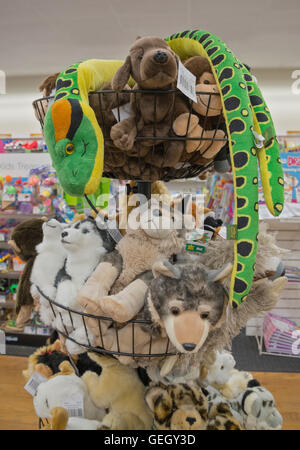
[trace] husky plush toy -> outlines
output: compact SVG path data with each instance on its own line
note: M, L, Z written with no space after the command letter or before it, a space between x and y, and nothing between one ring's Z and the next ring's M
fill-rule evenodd
M38 299L40 305L39 312L42 322L47 325L51 325L54 320L54 316L48 301L43 295L44 293L49 299L54 299L56 294L56 277L59 270L63 267L66 256L66 252L61 242L61 234L65 225L52 218L51 220L44 222L42 227L43 231L43 240L36 248L37 255L33 267L30 280L32 284L31 287L31 294L33 298Z
M97 268L94 274L79 292L79 303L85 308L87 313L110 317L117 322L126 322L135 316L143 308L145 295L149 284L142 276L145 272L149 272L156 261L181 253L184 247L184 239L174 223L174 211L170 206L161 204L155 199L149 201L131 211L128 218L127 232L117 245L115 251L106 258Z
M113 250L115 243L107 231L99 228L93 218L89 217L81 221L76 222L72 226L65 228L61 234L61 241L66 253L66 257L64 266L57 274L56 280L57 286L57 291L55 301L65 307L78 311L82 311L81 306L76 302L77 293L96 268L105 254ZM75 314L70 314L68 310L57 307L58 311L54 324L55 328L69 335L76 340L80 337L87 345L85 329L81 316ZM79 346L71 340L67 340L66 345L68 350L73 353ZM88 337L92 339L92 334Z

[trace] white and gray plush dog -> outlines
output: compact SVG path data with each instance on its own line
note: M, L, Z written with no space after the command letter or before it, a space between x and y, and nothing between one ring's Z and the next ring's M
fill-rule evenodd
M51 219L42 225L43 232L43 241L36 247L37 255L33 267L30 280L32 284L31 287L31 295L39 301L40 305L39 314L44 324L51 325L54 319L54 316L49 302L46 297L53 299L55 299L56 293L56 284L55 282L58 271L63 267L66 256L66 252L61 242L61 234L66 225L57 221L56 219ZM45 294L46 298L42 295Z
M55 301L61 305L76 311L82 311L81 307L76 300L78 291L90 276L98 265L106 253L114 249L115 243L106 229L101 229L93 218L87 218L74 224L67 228L65 228L61 234L61 241L67 255L64 266L57 275L57 292ZM73 313L69 313L67 309L57 308L58 312L54 324L56 329L68 334L72 340L73 339L86 345L92 344L93 340L93 335L88 332L88 340L86 336L86 329L82 318L79 314ZM69 353L81 353L84 349L71 340L67 340L66 345Z

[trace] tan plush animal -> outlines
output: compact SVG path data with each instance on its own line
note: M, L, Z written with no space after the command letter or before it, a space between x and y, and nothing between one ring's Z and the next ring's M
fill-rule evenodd
M102 371L99 376L94 372L86 371L82 378L88 389L89 394L97 408L103 408L108 411L106 415L102 420L101 429L123 430L146 430L152 428L153 416L146 403L144 398L145 392L145 388L138 376L136 371L119 363L117 360L112 357L89 352L89 357L102 367Z
M172 224L172 209L152 199L152 200L131 211L128 220L127 233L118 244L115 251L107 255L103 262L99 264L94 273L79 292L77 300L87 313L107 316L118 322L126 322L135 316L143 306L148 284L145 279L141 279L141 275L151 270L155 262L179 253L183 250L184 241L179 232Z

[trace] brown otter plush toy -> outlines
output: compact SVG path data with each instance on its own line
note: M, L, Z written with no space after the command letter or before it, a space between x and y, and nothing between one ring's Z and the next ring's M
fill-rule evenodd
M5 329L13 331L22 331L25 323L29 320L33 308L34 300L30 293L30 278L33 265L36 255L36 246L43 241L42 225L47 218L34 218L23 222L16 226L12 232L10 240L8 242L10 246L14 251L16 255L20 257L26 264L19 280L16 301L16 310L17 318L15 323L15 327L10 327L9 325L5 325Z
M176 135L191 138L199 138L199 140L191 140L186 142L185 150L182 155L180 161L188 161L193 164L200 165L204 165L215 157L225 144L225 133L221 129L216 129L220 123L225 121L222 117L222 105L217 85L214 77L211 71L210 65L208 60L201 56L194 56L185 61L184 66L192 73L196 76L196 92L202 92L197 97L197 102L192 103L192 115L186 97L180 96L176 102L177 116L173 124L173 130ZM215 138L224 140L214 141Z

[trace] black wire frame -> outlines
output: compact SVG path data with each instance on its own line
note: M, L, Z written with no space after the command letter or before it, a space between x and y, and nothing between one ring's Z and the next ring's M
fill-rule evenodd
M89 99L97 99L98 108L95 112L101 127L104 139L104 162L105 158L106 147L113 143L110 134L110 128L107 124L105 105L105 96L114 95L118 119L120 120L121 114L120 109L122 106L120 96L123 94L131 97L131 106L137 113L137 95L153 95L153 108L154 118L152 135L146 136L137 133L135 139L136 153L136 157L140 169L138 173L132 173L130 168L127 173L122 172L122 168L104 169L103 176L114 179L145 181L152 182L158 180L165 181L169 181L173 179L192 178L204 173L213 167L213 162L210 157L201 165L196 165L192 159L196 152L190 153L191 158L178 163L176 168L165 167L166 162L165 155L163 150L159 150L163 156L160 167L152 163L156 157L155 153L157 146L169 142L176 141L184 143L184 151L188 141L212 141L201 155L203 159L215 141L223 142L224 146L228 143L228 139L226 135L222 138L216 136L217 132L220 128L222 123L222 113L216 116L213 135L209 137L204 136L209 120L209 110L213 96L219 96L219 93L202 91L196 91L196 95L204 95L208 98L206 112L205 116L202 117L202 131L200 136L192 137L188 136L188 133L191 117L193 113L193 101L189 99L189 114L185 134L181 136L176 135L172 130L175 108L176 96L181 95L179 91L173 89L164 91L158 90L145 90L141 89L133 90L128 90L124 89L119 93L113 90L101 90L89 93ZM167 95L172 97L173 105L169 127L168 135L159 135L158 131L157 112L157 98L163 95ZM34 101L33 106L42 129L44 125L44 119L47 109L47 104L55 99L52 97L44 97ZM150 170L149 178L145 178L143 174L144 168L140 144L147 139L151 154L147 159ZM155 166L157 170L154 172Z
M51 299L37 286L38 292L48 301L54 317L59 314L64 330L55 329L57 332L64 337L74 342L88 351L96 352L102 354L106 354L114 356L125 356L135 358L143 358L162 357L173 356L179 352L170 352L169 350L170 342L168 338L166 341L166 348L164 352L160 353L152 353L153 337L149 332L149 349L148 353L139 353L135 352L135 327L142 324L150 326L151 322L144 319L133 319L123 324L125 326L131 326L132 332L131 336L132 342L132 352L126 352L121 350L121 345L119 339L119 329L117 325L121 325L116 323L109 317L103 316L99 316L75 310L62 305ZM73 323L72 313L80 317L84 326L86 341L88 344L76 341L74 338L70 337L70 333L67 326L64 323L63 318L59 310L55 309L55 307L67 311L74 332L75 329ZM104 339L104 334L102 331L102 321L110 322L115 332L117 345L117 350L109 350L105 348ZM88 327L84 318L91 318L97 320L98 323L99 335L101 346L96 346L91 345L88 333Z

